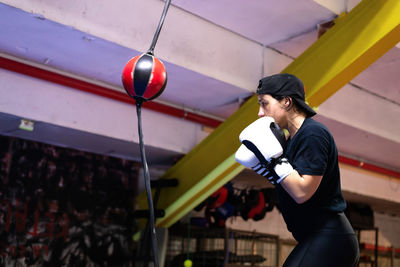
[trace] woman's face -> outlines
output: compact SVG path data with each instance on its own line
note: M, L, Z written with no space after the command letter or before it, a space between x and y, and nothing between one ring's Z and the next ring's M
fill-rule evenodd
M286 101L285 98L279 101L268 94L260 94L258 96L259 108L258 117L264 117L266 116L274 118L275 122L278 123L281 128L285 128L286 124L286 116L287 112L284 103Z

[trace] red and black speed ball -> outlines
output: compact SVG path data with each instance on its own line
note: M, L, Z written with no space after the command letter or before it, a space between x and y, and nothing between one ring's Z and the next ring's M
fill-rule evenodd
M135 57L128 61L123 70L122 77L123 86L128 94L135 99L140 99L143 101L151 100L157 97L162 93L166 86L167 80L167 75L165 67L163 63L158 59L152 55L146 53Z

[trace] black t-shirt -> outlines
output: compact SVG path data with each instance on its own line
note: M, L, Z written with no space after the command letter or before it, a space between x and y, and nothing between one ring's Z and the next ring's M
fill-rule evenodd
M310 118L306 118L299 130L291 140L289 140L284 154L294 168L298 171L300 175L321 175L323 176L319 187L311 198L302 204L297 204L287 192L279 184L277 187L279 199L279 207L289 230L297 240L311 232L316 230L317 224L321 217L333 213L343 212L347 206L341 192L340 177L338 162L338 154L335 142L329 130L322 124Z

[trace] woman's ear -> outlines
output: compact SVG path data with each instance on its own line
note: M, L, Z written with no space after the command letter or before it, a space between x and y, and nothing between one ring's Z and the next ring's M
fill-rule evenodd
M291 106L292 108L293 102L293 101L291 97L288 96L284 98L284 103L286 110L290 110Z

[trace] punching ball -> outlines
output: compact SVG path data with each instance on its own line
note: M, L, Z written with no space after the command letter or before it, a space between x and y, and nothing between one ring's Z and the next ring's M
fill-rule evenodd
M167 80L167 73L164 64L150 53L146 53L134 57L128 61L123 70L122 77L123 86L130 97L143 102L146 101L151 100L157 97L162 93L166 86Z

